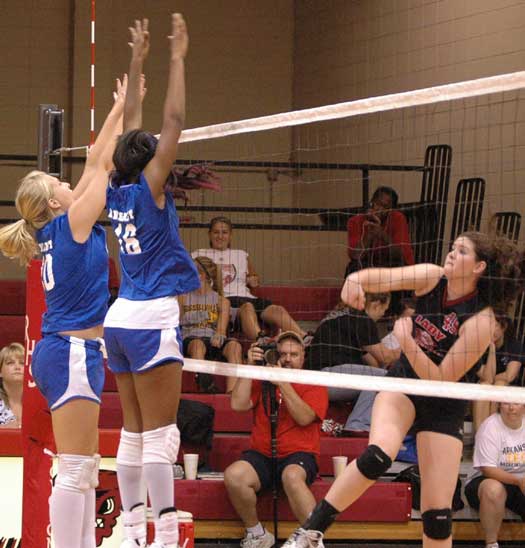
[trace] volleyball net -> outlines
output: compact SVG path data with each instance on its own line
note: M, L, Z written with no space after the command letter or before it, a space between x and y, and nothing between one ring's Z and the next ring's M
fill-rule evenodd
M388 186L394 190L399 202L392 207L404 214L407 223L412 261L441 264L449 245L462 231L473 230L503 234L516 241L520 239L521 213L525 205L519 182L524 170L525 71L485 78L187 130L181 135L179 170L196 164L205 165L221 179L221 192L191 191L189 202L178 206L184 243L190 251L209 247L209 220L220 215L229 218L233 225L231 248L247 250L264 286L255 292L285 307L304 329L314 331L337 304L349 258L348 219L369 214L371 198L378 187ZM446 394L450 387L422 381L413 393L412 384L384 378L384 384L409 393ZM381 336L388 334L403 305L389 311L388 320L379 323ZM517 339L523 340L522 298L513 313ZM489 399L486 387L469 387L468 399ZM356 340L341 341L341 334L334 338L334 346L352 346ZM397 244L385 242L386 255L395 254ZM379 387L376 377L363 380L376 391ZM496 389L493 396L507 401L504 390ZM227 268L235 276L235 265L221 265ZM407 264L406 257L391 265ZM511 398L522 399L510 388Z
M301 324L313 330L333 311L349 260L348 220L368 213L376 188L390 186L400 199L396 207L406 218L414 263L441 263L455 238L464 231L476 230L520 241L521 213L525 204L519 182L525 166L522 160L525 104L525 74L520 72L470 81L225 124L184 132L181 156L203 159L222 176L222 193L196 192L189 204L180 207L184 240L190 250L208 247L208 225L211 218L224 214L233 224L232 248L247 249L263 281L260 293L276 303L286 305ZM523 343L522 296L508 312L511 324L506 336ZM378 322L381 336L388 332L404 304L398 302L397 310L388 310L389 321ZM524 363L521 350L500 349L505 358ZM486 388L473 387L466 399L476 399ZM443 393L431 382L426 395L446 394L446 384ZM387 259L395 255L396 244L385 243ZM341 343L342 333L333 336L334 354ZM376 390L376 378L365 380ZM388 379L384 381L398 387L398 380Z

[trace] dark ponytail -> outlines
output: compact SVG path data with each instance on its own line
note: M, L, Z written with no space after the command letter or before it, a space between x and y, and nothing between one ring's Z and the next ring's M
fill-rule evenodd
M505 237L492 237L480 232L469 231L460 235L468 239L473 243L478 260L486 262L487 266L478 282L478 292L486 303L496 309L506 312L523 287L523 274L525 270L524 257L514 242Z
M136 183L141 173L153 157L155 153L158 142L157 138L150 133L139 129L135 129L125 133L118 140L113 156L113 161L115 168L112 178L112 183L116 185Z

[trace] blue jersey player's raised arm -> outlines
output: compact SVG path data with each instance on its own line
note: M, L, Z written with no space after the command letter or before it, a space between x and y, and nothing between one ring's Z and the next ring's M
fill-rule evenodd
M73 191L67 183L40 171L32 171L22 179L16 197L16 207L23 219L0 230L0 249L7 257L18 258L24 266L39 252L42 256L42 277L47 309L43 317L42 338L37 344L32 357L32 370L37 386L46 399L51 411L53 429L58 455L58 470L50 500L51 529L55 548L95 547L95 488L98 484L98 422L100 398L104 382L104 372L101 348L102 324L107 310L108 294L108 259L105 230L96 222L105 205L107 181L117 134L121 132L126 86L126 77L121 86L119 81L114 105L88 157L81 179Z
M182 343L179 325L179 310L177 296L195 290L200 284L196 268L181 241L178 228L179 223L172 195L167 189L185 116L184 59L189 45L185 22L180 14L174 14L171 19L172 31L169 37L169 75L161 134L158 141L152 134L141 129L140 75L149 49L148 20L137 21L131 30L132 46L129 87L124 116L124 134L118 142L114 155L115 170L107 192L108 215L120 246L121 284L118 298L110 309L104 323L104 332L110 369L115 373L122 406L124 423L117 456L117 471L123 510L122 515L125 538L121 547L146 546L146 527L141 486L143 476L147 486L155 523L155 547L174 548L178 547L178 524L175 510L172 467L179 451L180 435L175 423L179 401L182 370Z

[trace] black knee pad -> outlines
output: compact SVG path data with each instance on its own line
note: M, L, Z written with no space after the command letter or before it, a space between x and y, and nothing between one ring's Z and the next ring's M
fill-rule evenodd
M433 539L440 540L448 539L452 532L452 513L451 508L446 508L442 509L434 509L428 510L422 513L423 529L426 536Z
M367 478L371 480L375 480L382 476L390 467L392 463L392 461L388 455L377 445L369 445L363 453L358 457L356 464L359 471Z

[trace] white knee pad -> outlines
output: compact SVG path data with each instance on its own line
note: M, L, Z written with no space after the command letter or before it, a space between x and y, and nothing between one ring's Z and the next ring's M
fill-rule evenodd
M142 463L143 441L141 433L133 433L122 429L117 453L116 462L121 465L141 467Z
M98 464L100 460L100 455L91 456L60 454L58 457L58 471L55 482L55 486L67 490L75 492L80 492L85 491L98 485Z
M154 430L143 432L142 436L143 440L143 453L142 460L143 464L153 464L158 463L175 464L180 445L180 433L175 423Z

